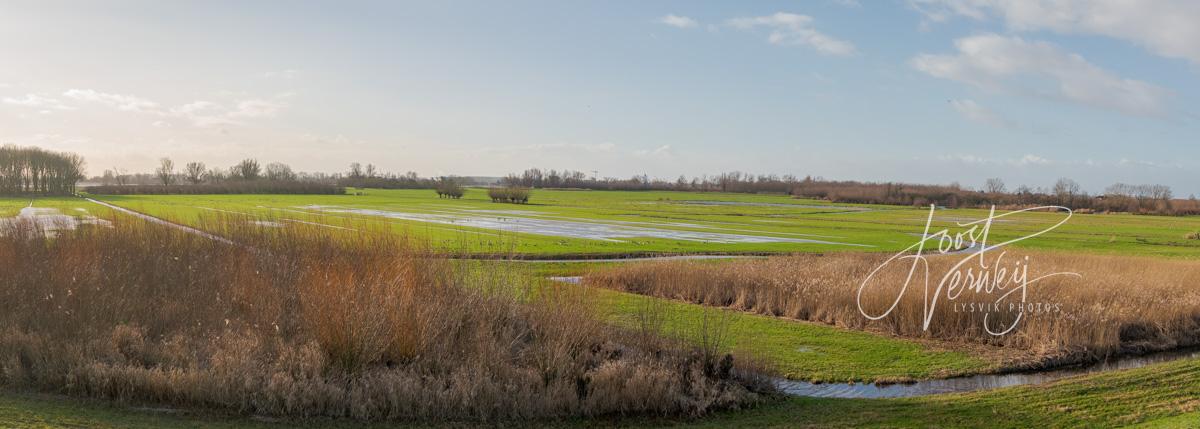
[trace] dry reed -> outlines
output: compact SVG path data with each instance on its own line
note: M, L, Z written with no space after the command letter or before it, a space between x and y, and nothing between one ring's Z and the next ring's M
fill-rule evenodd
M855 297L863 280L889 256L876 254L801 255L755 260L712 263L677 261L618 266L587 275L584 283L647 295L908 337L995 346L1018 351L1019 359L1002 364L1009 369L1087 362L1118 354L1145 352L1200 345L1200 262L1151 258L1034 252L1004 255L1005 262L1029 256L1030 278L1053 272L1076 272L1083 277L1055 276L1030 285L1025 303L1043 308L1029 307L1011 332L996 336L986 330L984 316L990 315L986 325L996 334L1013 325L1018 312L1007 305L1020 301L1015 294L996 308L986 307L1003 292L989 294L968 291L949 301L944 290L933 311L928 330L923 329L925 301L923 277L920 270L894 310L879 320L870 320L861 313ZM897 298L908 272L907 265L889 265L863 293L862 308L873 316L883 315ZM928 257L931 295L943 274L964 256ZM968 307L972 304L985 304L985 311Z
M13 225L0 232L0 386L35 389L76 395L297 418L323 416L373 420L496 420L620 414L700 415L716 409L744 406L760 399L761 379L745 371L714 370L704 351L662 341L645 341L599 322L584 290L535 288L519 273L450 261L423 245L392 234L355 233L304 225L265 229L237 219L205 219L205 227L235 241L235 246L151 224L117 217L114 228L83 228L52 238L28 231L35 225Z

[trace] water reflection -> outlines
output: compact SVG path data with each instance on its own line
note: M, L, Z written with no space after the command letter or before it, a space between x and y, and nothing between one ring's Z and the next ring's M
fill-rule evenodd
M1108 371L1138 368L1152 364L1184 359L1192 359L1200 357L1200 350L1193 349L1155 353L1147 355L1118 358L1086 366L1078 366L1037 372L979 375L946 379L921 381L913 383L884 385L840 383L814 383L779 379L776 384L785 393L798 396L840 398L891 398L921 396L934 394L976 391L1021 385L1046 383L1074 376Z

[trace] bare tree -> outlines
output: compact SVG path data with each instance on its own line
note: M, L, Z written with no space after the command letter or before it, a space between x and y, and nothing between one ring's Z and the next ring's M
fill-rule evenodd
M128 172L126 169L119 167L115 167L111 170L114 172L114 180L118 186L124 186L128 184L129 178Z
M1061 178L1054 184L1053 191L1058 198L1060 205L1065 203L1069 205L1073 203L1075 198L1080 194L1081 187L1078 183L1071 179L1065 177Z
M1003 193L1007 190L1005 184L1002 179L998 178L988 178L985 183L985 192L991 194L996 194Z
M262 172L260 164L256 159L249 158L242 161L231 169L231 175L242 180L256 180L260 178Z
M372 164L368 164L365 169L365 174L367 178L372 178L376 177L377 172L376 167Z
M289 181L296 180L297 176L289 166L282 163L277 162L266 165L266 176L268 180L279 181Z
M354 179L360 179L364 177L363 169L360 163L355 162L350 164L348 175L349 178Z
M171 185L175 182L174 163L171 159L165 157L160 159L160 166L156 169L155 173L163 185Z
M184 173L185 179L193 185L200 184L204 179L207 168L203 162L189 162L185 167Z

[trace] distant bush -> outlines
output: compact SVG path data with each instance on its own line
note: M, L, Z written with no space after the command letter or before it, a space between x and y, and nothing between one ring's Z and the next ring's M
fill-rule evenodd
M440 199L441 198L445 198L460 199L465 193L465 189L455 181L451 179L443 179L438 181L434 188Z
M518 204L523 204L527 203L531 195L531 190L527 188L515 187L508 187L506 188L490 188L488 191L488 195L493 202L504 202Z
M115 186L108 185L87 187L86 191L91 194L110 195L137 195L141 194L150 195L177 194L313 194L336 195L345 194L345 189L339 186L312 182L294 181L253 180L251 181L228 181L190 185L149 185Z

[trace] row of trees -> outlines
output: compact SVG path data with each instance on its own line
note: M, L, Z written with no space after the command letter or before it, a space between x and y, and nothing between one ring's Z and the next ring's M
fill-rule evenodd
M12 145L0 146L0 194L7 195L70 195L76 192L76 183L84 178L84 161L82 157L73 153L49 151L34 147L19 147Z
M106 170L99 180L103 185L90 187L89 192L101 194L251 194L339 194L344 193L344 188L338 186L325 176L311 177L293 171L291 167L282 163L270 163L263 167L257 159L246 159L226 169L208 168L203 162L190 162L177 172L174 160L162 157L153 174L128 175L123 169L117 168Z
M931 204L948 207L984 207L994 205L1004 207L1022 207L1052 205L1065 206L1074 210L1158 214L1198 214L1200 209L1193 200L1175 200L1168 185L1132 185L1117 183L1107 188L1103 194L1093 196L1084 191L1079 183L1069 178L1061 178L1048 188L1033 188L1023 185L1010 192L1000 178L987 179L982 190L966 189L956 184L946 185L925 185L888 182L884 183L872 183L852 181L827 181L816 178L807 178L794 186L793 196L826 199L834 202L925 206Z
M734 171L713 176L701 176L690 178L681 176L674 181L652 178L643 174L624 179L610 177L598 178L594 174L590 178L582 172L570 170L544 170L532 167L519 174L510 174L501 180L504 185L532 188L568 188L606 190L663 190L719 192L770 193L789 193L798 181L794 175L756 175Z

